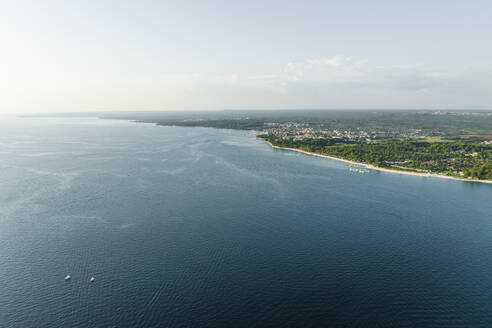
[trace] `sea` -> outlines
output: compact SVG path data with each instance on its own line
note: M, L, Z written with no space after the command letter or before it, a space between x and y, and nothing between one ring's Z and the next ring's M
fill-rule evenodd
M351 171L347 163L271 148L251 132L202 128L166 127L128 121L91 118L5 118L0 118L0 327L367 327L492 327L492 185L375 171L363 174Z

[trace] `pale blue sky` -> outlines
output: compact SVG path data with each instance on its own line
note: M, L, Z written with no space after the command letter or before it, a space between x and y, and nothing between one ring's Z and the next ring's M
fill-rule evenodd
M349 108L492 108L492 1L260 1L47 1L0 0L0 112L86 111L115 110Z

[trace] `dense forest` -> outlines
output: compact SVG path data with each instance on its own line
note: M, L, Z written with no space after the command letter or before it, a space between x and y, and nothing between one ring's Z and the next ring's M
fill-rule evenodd
M431 142L408 140L336 145L334 139L305 139L301 140L279 139L270 135L262 135L260 137L279 147L297 148L305 151L328 155L363 163L371 164L379 167L437 173L452 176L479 179L492 179L492 145L478 142Z
M189 127L208 127L225 129L246 130L253 130L262 129L264 126L264 121L257 119L245 119L227 120L194 120L176 121L172 121L158 122L157 125L169 125Z

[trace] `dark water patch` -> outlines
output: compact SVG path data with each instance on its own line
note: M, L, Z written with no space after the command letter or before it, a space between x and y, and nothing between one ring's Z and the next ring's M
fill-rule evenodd
M361 175L352 174L344 163L271 149L248 133L213 129L161 127L144 124L93 120L27 120L0 123L0 225L0 327L324 327L488 327L492 325L492 186L378 172ZM63 279L68 273L73 277L69 282Z

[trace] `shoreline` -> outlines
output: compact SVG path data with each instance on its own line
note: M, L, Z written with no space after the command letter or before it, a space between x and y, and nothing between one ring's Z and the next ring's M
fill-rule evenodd
M232 129L225 129L229 130L238 131L243 131L248 132L256 136L256 139L259 139L265 142L272 148L277 149L297 152L312 156L321 157L356 165L362 166L368 169L392 173L397 173L401 174L425 177L430 177L448 179L458 181L475 183L479 183L492 184L492 180L486 180L470 179L460 178L449 176L433 173L432 174L426 173L421 173L413 171L408 171L386 168L379 167L369 164L361 163L337 157L333 156L320 154L306 151L300 149L294 148L275 146L268 141L264 139L258 137L258 131L254 130ZM189 126L171 125L162 125L158 123L154 122L144 122L136 120L130 120L130 122L141 123L146 123L153 124L157 126L168 126L186 128L190 128ZM217 129L222 130L223 128L212 127L196 126L196 127Z
M309 152L300 149L285 147L276 146L272 144L267 140L261 139L267 143L271 147L276 149L299 152L307 155L321 157L343 162L356 165L362 166L368 169L382 171L386 172L403 174L416 176L441 178L460 181L467 182L492 184L492 180L485 180L469 179L453 177L434 173L430 174L426 173L422 173L410 171L405 171L387 168L377 167L373 165L369 164L361 163L345 159L332 156Z

